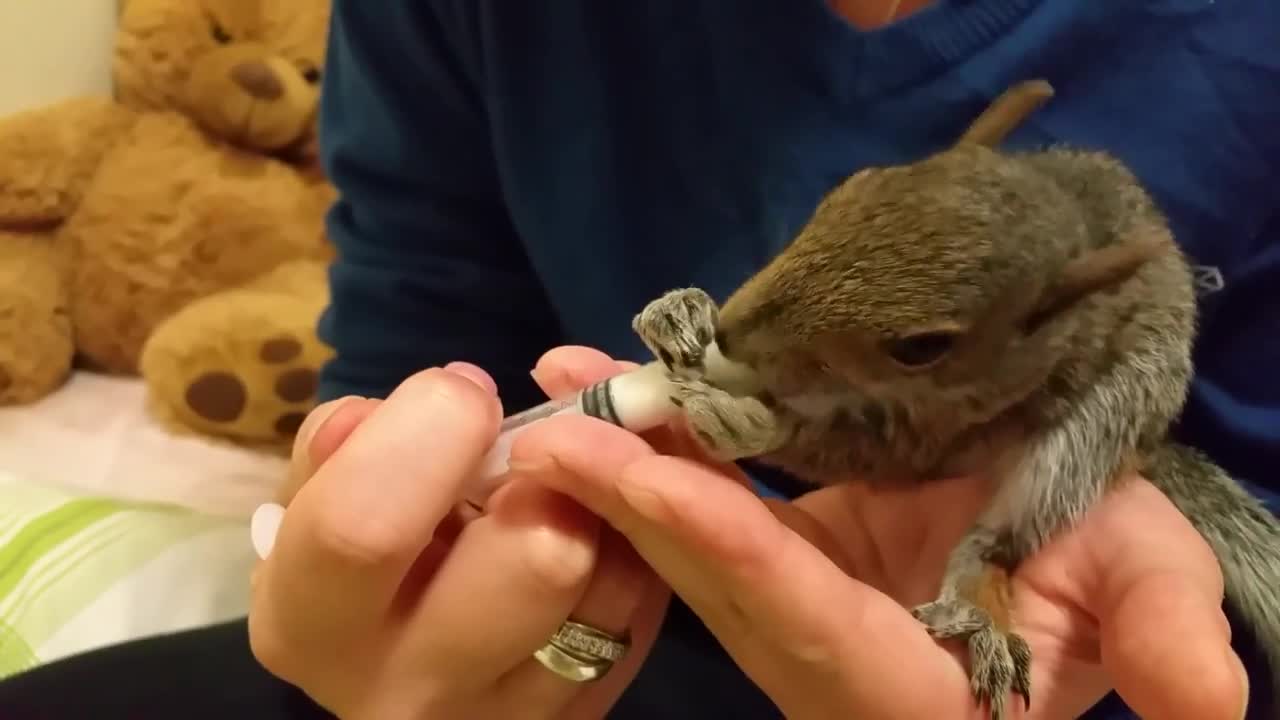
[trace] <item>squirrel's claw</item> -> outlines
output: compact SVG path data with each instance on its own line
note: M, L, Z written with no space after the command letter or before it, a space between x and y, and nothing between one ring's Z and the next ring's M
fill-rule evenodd
M674 376L684 378L697 378L702 376L706 348L712 342L718 320L718 306L705 291L695 288L686 288L668 292L650 303L633 318L632 327L646 345Z
M1026 642L1020 635L1010 633L1005 636L1014 667L1012 690L1024 698L1024 709L1029 710L1031 702L1030 693L1030 681L1031 651Z
M912 610L913 616L923 623L933 638L941 640L953 638L967 640L970 658L970 684L976 702L989 705L991 720L1004 720L1006 702L1011 691L1019 693L1028 708L1030 703L1030 675L1031 653L1028 645L1022 637L1010 631L1004 631L995 626L990 615L983 609L963 599L941 599L918 606Z

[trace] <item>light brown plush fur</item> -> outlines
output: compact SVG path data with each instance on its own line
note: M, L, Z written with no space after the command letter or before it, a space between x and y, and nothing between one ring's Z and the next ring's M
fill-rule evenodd
M156 410L192 430L246 442L283 446L313 402L315 375L329 351L316 339L315 322L328 297L324 271L332 252L323 232L324 215L335 194L317 169L315 136L319 83L330 4L321 0L128 0L122 11L114 59L115 97L78 98L0 119L0 404L30 403L59 388L74 365L111 373L141 373L149 384Z

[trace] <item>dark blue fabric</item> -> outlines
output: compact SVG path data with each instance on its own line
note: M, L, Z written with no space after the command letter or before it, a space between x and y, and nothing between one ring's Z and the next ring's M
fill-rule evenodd
M527 372L545 349L568 342L594 346L621 358L647 358L628 323L645 302L673 286L698 285L722 297L782 248L829 187L866 165L907 161L946 146L999 91L1022 78L1047 77L1058 97L1008 139L1016 148L1062 142L1108 149L1130 164L1166 211L1181 244L1199 266L1205 289L1195 384L1176 433L1266 493L1280 485L1280 219L1280 4L1273 0L1080 2L1021 0L943 0L911 18L875 32L858 32L832 13L823 0L788 0L517 3L497 0L336 0L321 119L325 165L342 193L328 224L341 257L332 270L333 301L320 328L338 355L322 374L322 396L385 394L407 375L427 365L469 359L493 373L509 411L542 400Z

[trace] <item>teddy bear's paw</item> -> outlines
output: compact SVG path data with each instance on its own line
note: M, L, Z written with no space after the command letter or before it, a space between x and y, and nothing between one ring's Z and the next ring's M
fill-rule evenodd
M268 387L255 380L262 376L263 372L252 372L242 376L233 370L211 369L200 373L186 382L183 398L188 409L195 415L212 424L223 425L239 421L249 407L252 395L269 395L286 406L309 403L313 399L318 382L318 373L315 368L290 366L304 354L302 342L290 336L281 336L262 341L256 358L262 365L257 370L267 370L266 376L272 375L268 368L282 367ZM278 436L290 436L299 428L307 413L285 409L271 424Z
M39 401L59 388L67 379L71 372L72 351L68 333L62 336L51 331L46 338L24 339L21 345L26 352L22 356L3 358L7 348L0 348L0 407L24 405Z
M72 332L67 307L67 295L57 253L50 238L0 231L0 406L23 405L38 401L60 387L67 379L71 371L73 352Z
M205 429L245 435L247 439L269 440L274 438L284 440L292 438L314 405L319 376L319 365L309 365L304 340L286 334L261 340L254 356L242 358L243 364L230 364L224 368L211 368L195 373L185 381L182 396L186 408Z
M0 360L0 407L25 405L41 400L59 387L69 373L69 362L62 363L52 368L17 367L18 363L10 363Z
M314 335L315 314L277 298L268 308L264 297L248 307L236 301L250 295L237 293L227 298L210 298L186 309L154 334L144 349L142 371L157 402L181 424L198 432L253 443L281 444L290 442L309 412L315 407L320 368L332 353ZM256 309L254 321L249 321L248 308Z

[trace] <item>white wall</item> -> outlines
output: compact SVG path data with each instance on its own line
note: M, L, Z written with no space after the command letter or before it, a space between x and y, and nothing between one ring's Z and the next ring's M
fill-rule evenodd
M0 115L78 95L111 93L110 58L117 13L117 0L0 0Z

